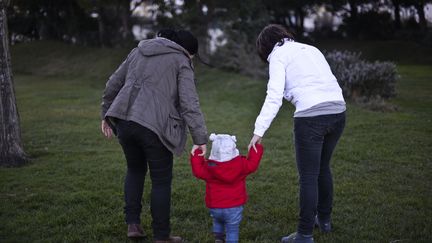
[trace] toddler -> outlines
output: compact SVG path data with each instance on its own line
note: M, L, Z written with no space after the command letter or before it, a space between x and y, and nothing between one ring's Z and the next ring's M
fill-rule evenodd
M248 196L247 196L245 179L250 174L256 171L258 167L263 154L263 148L261 144L256 144L256 150L251 148L247 158L239 155L239 151L236 147L236 137L231 135L223 134L216 135L214 133L209 136L212 143L211 153L209 159L205 159L204 156L199 156L203 152L198 150L192 155L190 160L194 176L205 181L206 181L206 194L205 198L206 206L209 208L210 214L213 219L213 233L215 237L215 242L220 243L224 242L226 232L226 242L232 243L238 242L239 236L239 227L242 217L243 205L247 202Z

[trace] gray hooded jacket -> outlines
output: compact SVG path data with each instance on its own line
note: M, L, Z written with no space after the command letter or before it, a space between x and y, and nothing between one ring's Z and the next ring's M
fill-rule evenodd
M207 143L207 131L203 115L201 111L195 85L193 66L186 50L174 42L163 38L140 41L138 47L132 50L126 59L107 81L102 100L102 119L116 118L135 122L155 132L167 148L176 155L180 155L185 149L186 137L186 124L192 136L193 143L198 145Z

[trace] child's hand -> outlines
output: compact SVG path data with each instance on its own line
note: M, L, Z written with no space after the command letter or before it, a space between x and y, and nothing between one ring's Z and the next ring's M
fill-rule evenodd
M193 156L195 152L198 148L199 149L203 152L197 156L205 156L206 152L206 144L202 144L204 145L193 145L191 152L191 153Z
M251 148L252 147L253 147L255 151L256 153L257 151L256 146L254 145L258 144L256 143L261 144L262 140L262 137L259 136L254 134L254 135L251 140L248 146L248 152Z

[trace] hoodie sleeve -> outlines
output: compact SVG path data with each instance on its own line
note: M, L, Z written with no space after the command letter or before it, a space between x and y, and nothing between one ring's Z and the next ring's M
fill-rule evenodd
M246 174L250 174L255 172L258 168L264 151L263 146L260 144L256 144L256 147L257 151L255 151L252 147L249 151L249 153L247 159L245 159L244 164L244 171Z
M275 53L271 57L269 61L269 79L267 87L267 94L263 105L259 115L256 120L254 133L262 138L266 131L270 126L273 120L276 116L283 102L283 97L285 86L285 67L281 57L280 59Z
M191 66L188 62L184 62L180 67L178 78L178 91L180 108L180 112L188 127L192 137L193 143L198 145L207 144L207 129L205 124L204 117L200 109L199 100L195 85L194 77L194 73Z
M207 168L206 162L204 156L198 156L203 152L199 149L197 149L194 155L191 155L190 160L191 165L193 174L196 177L203 180L207 180L210 176L208 171Z
M136 49L134 49L117 69L110 77L107 82L106 85L104 92L103 92L101 108L101 119L103 120L109 108L119 92L123 86L125 82L128 66L129 61L128 60L130 56L134 51Z

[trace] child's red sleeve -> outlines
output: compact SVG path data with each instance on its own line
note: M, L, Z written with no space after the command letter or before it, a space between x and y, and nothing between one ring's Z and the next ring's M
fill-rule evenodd
M248 157L247 158L247 162L245 168L247 174L253 173L254 172L258 169L261 159L263 155L264 150L262 145L260 144L255 144L257 151L252 147L251 148L249 151Z
M204 156L198 156L203 152L199 149L197 149L194 154L195 155L191 155L190 160L191 165L193 174L196 177L200 179L207 180L209 177L209 173L207 169L207 165Z

